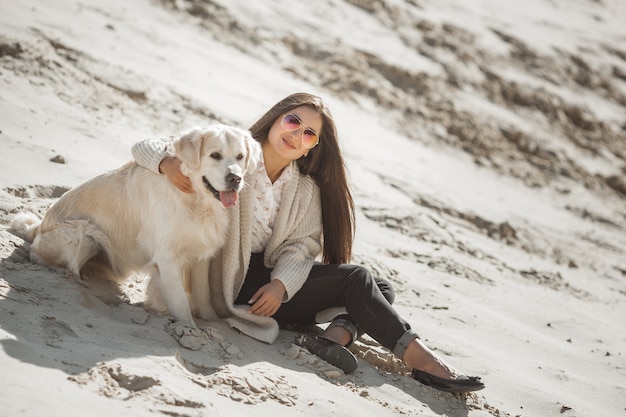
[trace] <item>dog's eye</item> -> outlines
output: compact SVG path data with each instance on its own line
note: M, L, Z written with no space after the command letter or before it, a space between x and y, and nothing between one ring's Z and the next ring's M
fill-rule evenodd
M244 159L244 155L241 153L237 155L236 159L239 161L243 160Z
M212 158L218 161L219 161L223 159L222 154L218 152L214 152L209 156Z

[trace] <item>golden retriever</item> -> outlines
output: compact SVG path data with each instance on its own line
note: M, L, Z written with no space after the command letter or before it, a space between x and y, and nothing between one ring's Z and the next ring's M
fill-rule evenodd
M193 262L210 257L224 242L229 222L228 209L236 205L239 193L244 185L244 174L254 169L261 156L260 146L247 131L227 125L215 125L205 129L194 128L184 132L171 143L170 152L181 160L181 171L190 178L195 193L183 193L173 186L164 175L159 175L131 161L120 168L95 177L64 194L47 212L42 221L32 213L19 213L10 224L20 236L32 242L30 250L31 262L65 267L79 276L84 265L96 256L104 256L113 275L127 278L131 273L142 270L150 275L146 296L146 308L168 313L178 320L195 326L187 293L190 285L185 282L184 269Z

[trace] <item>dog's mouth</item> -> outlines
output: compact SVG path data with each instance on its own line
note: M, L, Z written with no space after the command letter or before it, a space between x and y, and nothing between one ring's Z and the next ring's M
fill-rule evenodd
M234 207L238 200L238 193L232 190L230 191L219 191L213 187L206 177L204 175L202 178L204 184L208 191L212 193L215 198L222 203L222 205L226 208Z

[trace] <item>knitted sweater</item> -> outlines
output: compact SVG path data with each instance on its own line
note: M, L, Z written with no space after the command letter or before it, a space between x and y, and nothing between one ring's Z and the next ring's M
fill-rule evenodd
M199 317L206 320L224 319L231 326L261 341L272 343L278 335L278 325L274 319L248 313L249 306L235 306L234 302L241 288L249 266L251 251L252 191L245 186L240 195L238 207L228 210L230 224L226 244L211 259L196 263L189 271L195 286L191 290L194 313ZM265 249L264 260L266 266L273 269L271 279L279 278L286 288L286 302L301 288L307 278L316 258L321 252L322 221L320 191L314 180L308 176L301 175L294 160L292 164L293 175L284 188L272 235ZM158 167L163 158L168 155L171 142L167 140L149 139L135 144L132 148L132 154L138 164L159 173Z

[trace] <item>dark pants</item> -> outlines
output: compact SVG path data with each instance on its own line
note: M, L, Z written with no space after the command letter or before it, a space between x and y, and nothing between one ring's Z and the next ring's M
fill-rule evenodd
M360 335L366 333L385 347L399 354L405 349L398 350L398 342L410 332L411 327L395 310L391 305L395 296L394 290L389 282L381 278L373 278L369 270L361 266L346 264L335 265L315 264L302 288L287 302L283 303L273 317L281 325L308 325L315 324L316 313L332 307L345 307L348 315L342 316L355 324ZM246 304L260 287L270 282L271 269L264 267L263 254L252 254L250 265L244 284L234 304Z

